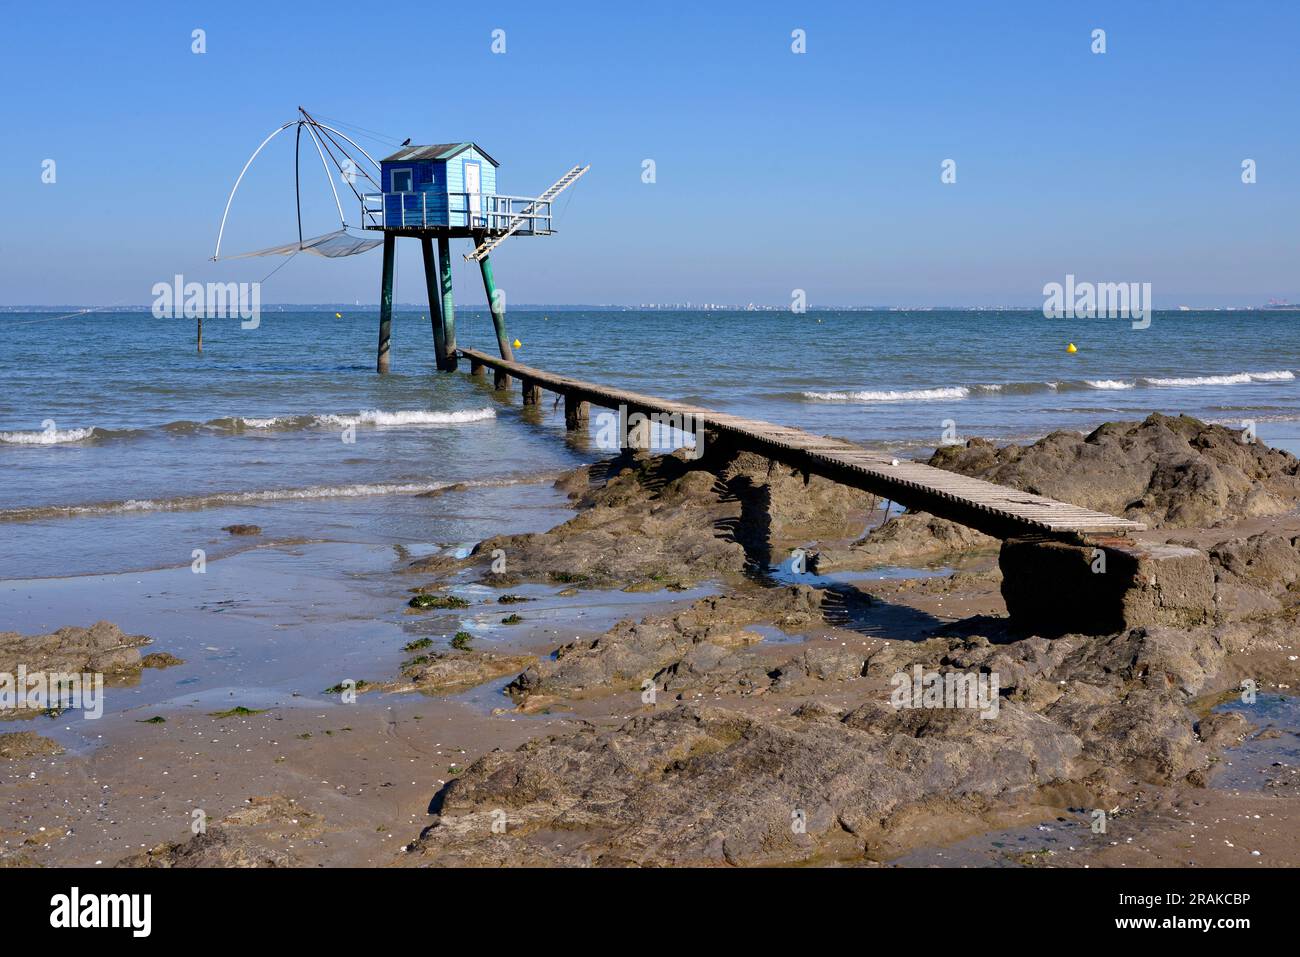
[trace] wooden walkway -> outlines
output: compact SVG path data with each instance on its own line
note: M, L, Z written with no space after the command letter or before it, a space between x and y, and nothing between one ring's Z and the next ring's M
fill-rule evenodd
M471 374L481 374L485 367L494 370L497 389L509 388L511 376L521 381L525 403L538 403L542 389L564 396L567 426L579 428L587 418L588 403L617 410L622 405L630 413L690 416L710 432L740 448L758 453L787 465L891 500L911 510L921 510L1000 538L1035 536L1077 540L1093 535L1111 535L1143 530L1143 524L911 461L891 458L846 442L796 429L736 416L557 375L463 347L457 351L471 362Z

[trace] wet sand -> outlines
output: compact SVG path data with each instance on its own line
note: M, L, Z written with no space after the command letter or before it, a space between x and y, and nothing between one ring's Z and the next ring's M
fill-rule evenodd
M62 754L0 761L0 864L108 866L158 844L188 840L196 808L213 824L263 798L288 797L306 812L297 826L284 814L258 830L257 838L303 865L384 865L427 824L429 798L450 776L492 748L513 748L535 734L556 732L574 720L567 715L497 713L513 707L499 679L450 696L363 691L351 705L324 691L347 678L375 683L395 678L411 642L467 630L493 651L544 654L560 640L598 634L623 616L666 609L707 592L628 594L612 590L554 599L558 586L512 588L534 601L502 607L480 586L463 589L483 602L451 614L417 613L406 607L405 587L416 583L397 574L419 549L333 542L259 545L211 562L202 576L185 567L111 575L5 582L0 588L9 626L29 634L106 619L154 638L144 651L167 651L185 662L106 689L106 715L95 721L69 710L56 718L26 714L0 722L0 734L31 730L61 746ZM526 623L504 627L499 620L513 609L524 609ZM261 713L212 717L235 707ZM543 524L568 517L556 511Z

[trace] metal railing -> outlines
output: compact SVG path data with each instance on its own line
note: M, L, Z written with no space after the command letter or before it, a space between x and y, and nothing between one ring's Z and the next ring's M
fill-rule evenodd
M364 193L361 198L361 214L363 229L396 228L465 227L492 232L504 231L517 220L523 220L523 225L515 232L526 235L547 235L553 232L551 202L532 197L522 197L494 194L455 192L446 194L446 205L441 202L444 194L425 192Z

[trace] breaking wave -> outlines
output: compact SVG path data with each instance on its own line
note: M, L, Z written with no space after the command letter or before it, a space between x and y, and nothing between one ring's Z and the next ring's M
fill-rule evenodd
M137 437L160 431L176 435L194 435L204 433L240 434L250 432L291 431L352 426L393 427L418 427L460 425L493 419L496 415L495 409L488 408L454 411L400 410L396 411L363 410L355 414L314 414L261 417L220 417L201 422L190 420L178 420L154 427L127 429L108 429L96 427L31 431L0 431L0 443L19 445L50 445Z
M880 402L921 401L965 398L970 392L969 388L959 386L913 390L859 391L831 392L821 392L807 391L802 393L802 397L816 401L835 402Z
M1297 376L1290 369L1259 372L1243 372L1234 374L1174 377L1139 376L1132 379L1117 378L984 383L967 386L947 386L910 390L806 391L799 393L780 393L768 397L821 402L859 403L921 401L962 399L972 394L989 396L1078 390L1127 391L1142 387L1224 386L1242 384L1293 381Z
M81 442L91 438L96 434L97 430L93 427L62 430L53 429L37 431L24 431L0 432L0 442L19 445L49 445Z
M329 415L316 417L320 424L337 425L355 425L364 424L382 427L388 426L461 424L495 418L496 413L491 407L482 409L453 412L402 411L386 412L379 410L363 411L354 416L346 415Z
M1102 390L1126 390L1136 388L1136 382L1127 382L1120 380L1106 379L1104 380L1084 380L1090 388Z
M1256 382L1266 382L1287 381L1295 379L1295 374L1288 369L1255 373L1245 372L1227 375L1194 376L1190 377L1145 377L1142 381L1147 384L1159 387L1172 387L1228 385L1244 384Z

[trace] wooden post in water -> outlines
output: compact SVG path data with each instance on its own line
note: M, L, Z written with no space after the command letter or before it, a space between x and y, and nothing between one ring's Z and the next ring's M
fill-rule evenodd
M441 296L439 290L439 277L434 260L432 238L427 236L421 236L421 244L432 330L434 339L436 368L441 371L447 371L449 367L446 352L441 306Z
M390 363L390 347L395 249L395 234L385 231L383 245L383 259L380 306L380 317L377 362L377 373L384 374L389 373Z
M539 405L541 400L541 389L540 385L533 381L525 378L521 380L522 390L522 401L525 406L532 405Z
M197 318L197 352L201 354L203 350L203 317L200 313Z
M483 375L485 367L482 362L476 359L471 359L470 371L470 375L476 377L480 377Z
M589 402L581 401L574 395L570 393L565 393L564 401L566 430L576 430L582 428L589 418Z
M651 422L649 418L643 416L635 426L627 428L626 435L627 448L634 450L640 449L647 450L651 449Z
M454 307L452 280L452 267L449 248L449 239L441 235L438 239L438 250L441 280L443 337L443 348L447 360L446 371L455 371L457 367Z
M513 352L505 324L505 310L503 300L495 284L493 269L489 256L484 256L479 262L487 301L492 317L501 358L513 362ZM480 233L475 244L481 244L485 237Z

